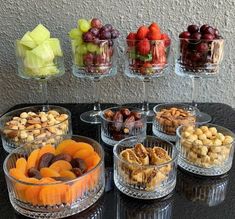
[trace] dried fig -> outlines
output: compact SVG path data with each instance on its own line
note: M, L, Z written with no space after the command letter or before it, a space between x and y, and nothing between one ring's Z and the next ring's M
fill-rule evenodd
M50 153L46 153L42 155L39 161L38 166L39 171L41 168L48 167L50 166L52 160L55 156L54 154Z
M67 154L63 153L65 154L59 154L54 157L51 161L51 164L59 160L64 160L70 162L71 162L72 158L71 155Z
M36 168L33 167L29 169L28 172L28 177L33 178L39 179L39 181L42 177L40 173Z
M82 172L80 168L74 168L73 167L72 172L78 177L82 175Z
M71 164L73 168L79 168L83 174L87 169L87 166L85 162L83 162L85 161L79 158L75 158L71 160Z

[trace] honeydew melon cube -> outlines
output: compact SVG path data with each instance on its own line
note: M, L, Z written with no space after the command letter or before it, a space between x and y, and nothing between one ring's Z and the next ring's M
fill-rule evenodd
M20 41L20 44L28 47L32 49L36 47L37 45L30 35L30 32L26 32L25 34Z
M50 33L48 29L44 26L41 24L40 24L32 30L30 34L31 38L35 41L37 45L39 45L46 40L50 38Z
M71 39L76 39L82 36L83 32L79 29L78 28L74 28L70 30L69 35Z
M59 39L55 38L51 38L47 40L47 41L52 49L52 50L54 54L54 56L62 56L63 54L61 48Z
M16 44L16 52L17 56L24 58L26 54L26 51L30 50L29 49L29 47L27 47L21 44L20 41L17 41Z
M52 49L49 42L47 41L44 42L40 45L33 49L32 52L34 54L40 58L44 61L47 62L51 62L54 58L55 57Z
M49 65L44 67L40 69L39 74L41 76L47 76L54 75L59 73L59 69L53 64L54 65Z
M45 61L36 55L31 51L26 51L25 57L24 60L24 65L25 67L31 69L34 73L33 69L37 69L42 67L45 66Z

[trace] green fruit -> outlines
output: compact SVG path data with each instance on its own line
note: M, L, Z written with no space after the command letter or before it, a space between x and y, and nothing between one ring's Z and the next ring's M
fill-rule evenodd
M45 41L45 42L33 49L31 52L40 58L45 62L48 62L53 61L54 57L55 57L52 49L48 41Z
M71 39L76 39L82 36L82 31L76 28L74 28L70 30L69 35Z
M50 33L48 29L41 24L38 25L38 26L33 29L33 31L31 31L30 35L32 39L36 42L37 45L41 44L41 43L50 38Z
M87 53L87 48L85 44L83 44L78 46L77 45L76 52L78 54L82 54L82 55Z
M46 64L45 63L41 58L37 56L31 51L26 51L26 53L24 61L24 66L27 68L31 69L33 72L33 69L37 69L42 67Z
M87 43L87 49L88 51L93 53L97 51L99 51L99 47L96 45L92 43Z
M149 54L144 56L142 55L138 55L138 58L142 61L151 61L152 59L152 54Z
M26 51L30 50L29 49L29 47L27 47L21 44L20 41L17 41L16 44L16 52L17 56L24 58L26 53Z
M81 31L83 32L87 32L91 27L91 26L90 22L84 19L79 19L78 21L78 25Z
M30 35L30 32L27 32L22 38L20 41L20 45L21 44L32 49L36 47L37 45Z
M49 43L49 44L54 54L54 56L62 56L63 54L61 48L59 39L55 38L51 38L46 41Z
M83 55L77 54L75 57L74 63L78 66L83 67L84 65L83 59Z
M52 65L49 65L44 67L40 69L39 74L41 76L45 76L58 74L59 72L58 68L52 63Z

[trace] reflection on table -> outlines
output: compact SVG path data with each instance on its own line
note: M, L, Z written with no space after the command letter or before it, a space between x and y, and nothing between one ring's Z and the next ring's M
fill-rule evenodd
M117 194L117 213L116 218L127 219L140 219L147 218L168 219L172 218L172 203L173 201L172 194L162 199L158 200L140 200L131 198L125 195L118 191Z
M197 202L212 207L210 206L215 206L220 204L224 201L226 197L226 193L228 185L228 175L224 175L220 177L212 178L196 176L187 173L180 170L178 171L177 180L177 184L176 189L178 193L184 196L189 200L193 202Z

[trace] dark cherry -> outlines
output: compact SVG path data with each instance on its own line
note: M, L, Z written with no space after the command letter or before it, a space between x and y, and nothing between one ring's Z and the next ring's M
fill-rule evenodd
M214 31L215 38L220 38L221 37L219 32L218 29L215 28Z
M192 62L196 62L200 61L202 57L200 53L193 53L193 55L192 53L190 57Z
M190 39L195 40L200 40L201 38L201 34L198 32L194 33L193 33L190 38Z
M203 33L204 34L210 34L214 35L215 33L215 31L213 27L209 26L206 28L205 29Z
M210 26L206 24L205 24L201 26L200 31L202 34L203 34L206 28Z
M203 52L207 52L208 50L208 44L206 43L201 43L197 45L196 48L197 51L203 53Z
M198 32L199 28L197 25L189 25L187 29L189 33L190 32L192 34L196 32Z
M191 34L187 31L182 32L179 36L181 38L188 38L186 39L190 38L190 36Z
M214 39L214 35L210 34L203 34L202 37L202 39L209 40L213 40Z

